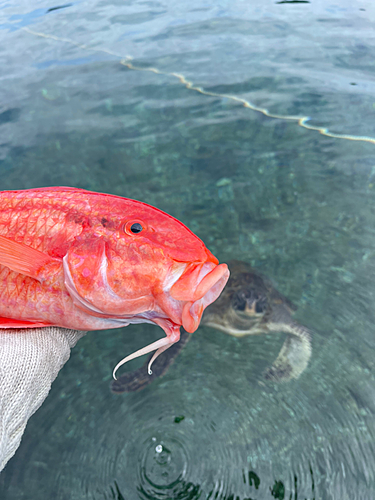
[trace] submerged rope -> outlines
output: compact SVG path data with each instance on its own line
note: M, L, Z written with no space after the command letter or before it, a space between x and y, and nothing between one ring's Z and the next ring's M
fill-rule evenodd
M137 66L132 63L133 56L123 56L107 49L97 48L91 47L85 44L81 44L73 40L31 30L25 27L19 28L32 35L67 43L87 51L100 52L115 56L120 59L121 64L131 70L150 72L157 74L175 78L188 89L210 97L225 98L243 105L245 107L271 118L290 121L295 121L297 125L305 129L318 132L324 136L336 139L341 139L353 141L360 141L375 144L375 138L364 136L359 136L347 134L341 134L330 132L328 128L315 126L307 123L312 118L308 116L283 115L271 113L268 109L257 106L249 101L245 99L228 94L223 94L209 91L195 85L182 74L174 72L166 72L153 67L146 68Z

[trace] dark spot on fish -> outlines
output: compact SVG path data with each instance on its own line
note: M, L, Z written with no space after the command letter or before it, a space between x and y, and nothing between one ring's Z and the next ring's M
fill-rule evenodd
M79 225L87 226L91 226L89 219L85 216L81 215L79 215L74 218L74 222Z
M174 422L178 424L179 423L185 419L185 417L183 416L176 416L174 420Z
M83 214L79 212L71 211L73 212L68 212L66 216L66 221L69 223L74 223L78 225L80 225L84 227L91 227L92 225L90 218Z
M100 222L103 227L109 230L114 230L115 232L118 228L118 222L117 220L109 219L105 217L102 217L99 222Z

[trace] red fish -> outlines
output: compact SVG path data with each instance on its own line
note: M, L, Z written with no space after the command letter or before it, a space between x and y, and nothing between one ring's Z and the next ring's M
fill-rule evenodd
M204 309L218 298L229 277L227 264L220 264L200 239L177 219L145 203L112 195L65 187L53 187L17 191L0 191L0 328L28 328L52 325L79 330L95 330L124 327L131 323L155 323L164 329L165 337L126 357L115 367L114 376L118 367L129 360L152 351L156 351L149 367L158 355L179 340L181 324L189 333L198 328Z

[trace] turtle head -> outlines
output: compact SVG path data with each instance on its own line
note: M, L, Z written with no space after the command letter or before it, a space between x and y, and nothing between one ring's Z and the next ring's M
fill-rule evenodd
M268 300L266 295L262 293L259 293L259 291L250 287L245 287L234 293L232 297L231 303L231 307L240 315L251 317L258 316L262 316L266 310L268 305Z
M231 260L230 264L231 275L226 287L218 299L206 309L202 319L202 324L213 327L231 335L239 337L254 334L264 333L266 327L265 323L267 319L270 308L268 292L261 275L245 263Z

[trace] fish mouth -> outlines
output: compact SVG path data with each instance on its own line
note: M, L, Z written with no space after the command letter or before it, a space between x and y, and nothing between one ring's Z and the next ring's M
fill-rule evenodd
M171 288L169 292L170 296L175 300L184 302L181 314L181 323L183 327L188 333L192 333L197 330L204 310L219 297L229 278L229 270L226 264L216 265L213 261L191 267L189 265L184 273Z

